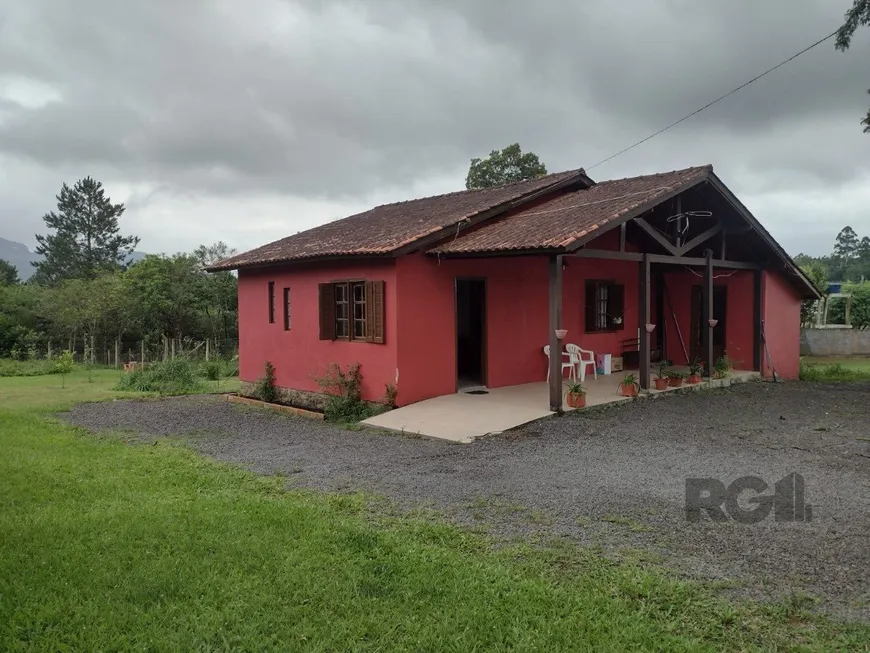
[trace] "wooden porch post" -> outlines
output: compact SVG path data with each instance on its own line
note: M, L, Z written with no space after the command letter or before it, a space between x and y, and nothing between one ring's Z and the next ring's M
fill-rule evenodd
M556 336L555 330L562 328L562 295L563 257L559 255L549 257L549 336L548 340L550 348L549 368L549 397L550 411L562 413L562 343Z
M763 314L762 291L762 270L753 271L754 291L753 341L753 370L761 372L762 358L762 340L761 335Z
M703 295L704 315L706 316L707 324L702 326L703 342L707 360L707 373L708 377L712 377L713 361L713 326L709 323L713 318L713 254L711 249L705 249L705 256L706 260Z
M650 261L648 253L644 253L639 266L639 346L639 382L642 390L648 390L650 386L650 342L651 334L646 330L646 325L651 323L650 296Z

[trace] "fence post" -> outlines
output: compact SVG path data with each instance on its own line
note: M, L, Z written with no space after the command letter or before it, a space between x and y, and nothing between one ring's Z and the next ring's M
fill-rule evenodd
M205 361L209 363L210 357L210 338L207 337L205 341Z
M176 341L174 337L172 338L171 347L171 359L174 360L175 358L175 343Z
M144 367L145 361L145 340L143 339L140 344L141 346L141 363Z
M164 361L168 360L169 356L169 345L167 337L164 334L163 338L164 344L164 352L163 359Z
M52 359L52 345L51 340L48 340L47 347L47 359L50 360Z
M116 370L119 367L120 349L120 336L115 341L115 347L114 366Z

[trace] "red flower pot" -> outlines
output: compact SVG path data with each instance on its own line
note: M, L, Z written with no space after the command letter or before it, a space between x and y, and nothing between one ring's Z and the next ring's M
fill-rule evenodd
M678 387L682 386L683 380L682 378L676 377L669 377L668 380L668 385L671 387Z
M657 378L654 380L655 388L658 390L666 390L669 385L669 381L667 377L663 378Z
M699 375L691 375L687 377L687 384L699 384L701 381L701 376Z
M574 408L582 408L586 406L586 399L585 395L571 393L567 393L567 402L569 407Z
M638 394L638 389L637 385L630 384L626 384L622 383L620 386L620 395L628 397L636 397Z

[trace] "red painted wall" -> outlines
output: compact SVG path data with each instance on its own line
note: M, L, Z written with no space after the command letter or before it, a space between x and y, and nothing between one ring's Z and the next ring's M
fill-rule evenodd
M800 353L800 310L801 298L795 290L779 273L763 272L763 311L765 335L772 363L778 375L785 379L797 379L799 375ZM772 376L772 372L768 367L766 359L763 359L763 369L765 377Z
M548 288L548 263L546 257L496 258L462 260L433 258L416 255L397 260L399 403L403 405L456 390L456 342L454 280L458 277L486 278L487 285L487 386L496 387L543 381L547 372L546 358L542 350L549 337ZM563 276L563 326L569 331L566 340L597 352L620 353L622 339L637 336L637 263L574 258L567 260ZM587 278L612 279L625 285L625 329L614 333L585 335L585 282Z
M734 363L735 369L752 370L754 363L753 349L754 299L753 272L744 270L733 271L723 270L714 270L714 285L727 287L726 303L727 321L725 327L726 351ZM691 298L692 288L703 284L703 272L696 270L700 277L685 268L677 272L665 272L665 281L669 303L665 301L667 355L674 365L686 365L687 361L674 320L675 315L686 349L691 354Z
M239 315L240 339L239 346L240 378L244 381L253 382L263 374L264 361L270 360L276 368L276 382L278 386L311 391L321 391L315 379L323 376L329 363L336 362L344 367L356 361L362 365L364 399L379 400L384 396L384 384L395 380L398 338L395 265L393 261L375 261L366 263L317 265L301 268L284 268L280 267L239 271ZM385 344L357 342L319 340L318 283L344 279L385 280ZM291 287L292 324L290 332L283 329L283 287ZM275 281L275 324L268 321L268 281Z

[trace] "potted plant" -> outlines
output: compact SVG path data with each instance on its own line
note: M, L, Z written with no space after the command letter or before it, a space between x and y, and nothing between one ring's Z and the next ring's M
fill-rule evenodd
M586 404L585 396L587 395L583 384L577 381L570 381L567 386L567 402L569 407L574 408L583 408Z
M619 387L620 395L628 397L635 397L638 395L640 388L640 384L638 383L636 374L630 373L625 376Z
M704 366L703 362L697 357L691 361L689 365L689 374L686 380L687 384L700 384Z
M713 363L713 378L722 379L731 376L733 364L727 353L722 353L724 354Z
M686 375L684 373L677 371L668 371L668 383L670 387L678 387L682 386L683 381Z
M659 368L656 379L654 380L655 388L658 390L664 390L668 388L669 382L668 380L669 376L668 367L669 361L662 359L659 364Z

